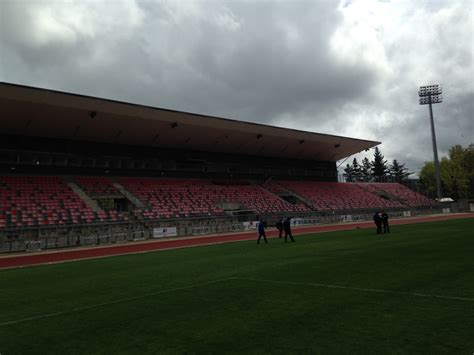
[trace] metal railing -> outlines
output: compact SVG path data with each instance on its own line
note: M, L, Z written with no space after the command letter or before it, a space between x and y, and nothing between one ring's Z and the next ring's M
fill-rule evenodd
M176 227L177 237L184 236L202 235L248 231L248 222L257 221L257 214L239 216L237 217L212 217L180 218L147 220L92 224L48 226L21 228L10 228L0 230L0 253L68 248L79 246L89 246L122 243L151 239L153 235L154 228L163 228ZM273 227L279 218L292 217L294 225L326 224L355 221L371 221L375 209L362 209L360 210L346 210L319 212L311 211L303 213L299 212L262 214L259 217L267 221L269 227ZM426 215L447 212L442 210L447 206L431 207L422 208L407 208L385 209L392 218L396 217ZM458 212L454 204L450 212Z

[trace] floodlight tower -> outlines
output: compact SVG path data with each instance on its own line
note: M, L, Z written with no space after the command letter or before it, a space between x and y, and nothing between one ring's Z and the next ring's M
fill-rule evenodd
M437 149L436 138L434 124L433 115L432 104L441 103L442 101L442 89L441 85L436 84L438 85L421 86L419 90L419 101L420 105L429 105L430 118L431 128L432 141L434 157L435 171L438 202L441 198L441 187L440 170Z

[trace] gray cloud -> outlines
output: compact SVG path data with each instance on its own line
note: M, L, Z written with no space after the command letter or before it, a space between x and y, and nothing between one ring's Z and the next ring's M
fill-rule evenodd
M444 84L445 102L435 108L440 155L444 155L452 144L470 144L473 136L474 99L473 78L473 10L466 1L400 3L396 4L371 0L344 2L341 7L335 2L183 2L159 1L69 2L3 0L0 4L0 80L187 111L382 141L381 150L389 160L399 159L415 170L432 157L427 108L418 106L417 87L439 81Z

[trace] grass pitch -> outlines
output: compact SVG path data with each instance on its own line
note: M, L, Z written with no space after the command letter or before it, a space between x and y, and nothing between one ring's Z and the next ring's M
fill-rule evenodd
M426 353L473 354L474 347L474 218L414 225L392 226L392 234L380 237L365 229L300 236L296 237L296 243L285 243L278 239L270 239L268 245L256 245L255 241L147 253L143 254L0 271L0 351L1 355L20 354L116 354L197 353L208 354L237 353L256 354L329 353L377 354Z

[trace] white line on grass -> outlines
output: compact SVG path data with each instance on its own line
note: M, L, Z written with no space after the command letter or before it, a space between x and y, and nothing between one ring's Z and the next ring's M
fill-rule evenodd
M418 293L395 291L379 289L352 287L348 286L314 283L297 282L276 280L249 278L235 277L228 277L230 278L219 279L185 286L162 290L154 292L131 297L123 298L108 302L99 303L64 311L46 314L4 322L0 324L0 326L12 325L42 319L89 310L97 308L131 301L167 293L195 288L227 281L234 280L272 283L290 285L295 285L316 287L359 291L366 292L404 295L428 298L435 298L451 300L456 300L474 302L474 298Z
M186 286L162 290L154 292L131 297L122 298L113 301L94 304L82 307L74 308L69 310L51 313L25 318L0 323L0 326L10 325L47 318L89 310L97 308L131 301L172 292L186 290L190 289L204 286L223 282L237 279L234 277L228 277L230 278L219 279L195 284Z
M260 282L274 283L290 285L296 285L318 287L324 288L339 289L352 290L357 291L377 293L382 293L404 295L429 298L435 298L451 300L456 300L474 302L474 298L441 295L410 292L396 291L387 290L379 289L365 288L336 285L325 284L317 283L312 283L298 282L275 280L264 279L246 278L242 278L238 277L237 280L242 280Z

